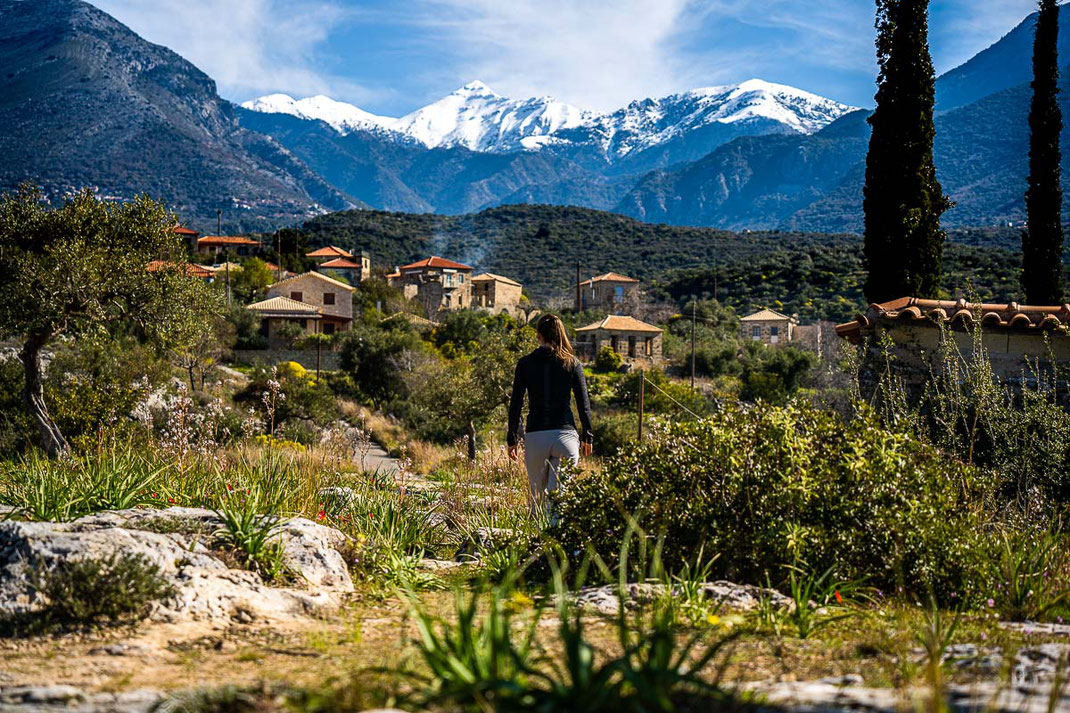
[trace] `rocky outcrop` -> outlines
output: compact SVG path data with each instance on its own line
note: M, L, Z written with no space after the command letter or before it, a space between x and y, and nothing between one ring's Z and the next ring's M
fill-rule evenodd
M699 585L702 595L712 603L736 610L747 611L757 608L763 599L776 609L794 607L794 601L773 589L737 584L725 581L716 581ZM586 587L572 594L574 604L606 615L616 615L620 607L619 587L614 584L594 587ZM667 587L661 584L647 583L630 583L626 585L625 608L632 609L642 604L654 601L667 593ZM680 594L675 587L670 592L676 597Z
M283 563L297 580L296 586L271 587L255 572L230 568L220 552L211 548L222 522L212 511L189 508L172 508L165 510L142 509L101 513L68 523L0 521L0 616L30 614L46 604L33 585L32 568L52 568L66 561L107 558L114 553L143 556L157 566L161 575L173 586L174 595L154 605L149 618L158 621L203 620L228 620L247 621L321 615L339 606L341 596L354 588L340 550L347 537L340 532L302 518L281 519L275 527L281 541Z

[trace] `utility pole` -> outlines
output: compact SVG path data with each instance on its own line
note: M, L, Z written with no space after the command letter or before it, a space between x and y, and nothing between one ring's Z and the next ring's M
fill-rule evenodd
M577 259L576 264L576 284L575 311L577 315L582 311L581 286L581 270L580 263Z
M695 364L696 354L696 315L697 301L693 295L692 302L692 314L691 337L691 389L693 393L695 389L695 382L696 368Z
M225 248L224 252L225 266L226 294L226 299L228 308L231 308L231 290L230 271L229 248Z
M645 371L640 368L639 373L640 379L638 401L638 440L641 441L643 437L643 428L645 404Z

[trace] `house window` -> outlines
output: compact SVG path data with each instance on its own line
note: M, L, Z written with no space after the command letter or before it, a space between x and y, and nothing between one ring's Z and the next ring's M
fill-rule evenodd
M331 292L323 293L323 305L335 305L335 293Z
M299 302L303 301L303 292L297 291L292 291L290 294L290 298L295 301Z
M325 323L323 327L323 333L327 335L331 335L335 333L335 325L332 323Z
M632 358L636 356L636 336L628 336L628 356Z
M611 336L611 347L613 351L619 351L619 340L617 336Z
M653 356L653 337L645 337L645 354L648 358Z
M770 326L770 342L774 344L778 343L779 339L779 331L777 326Z
M614 301L619 304L623 301L623 286L616 286L614 289Z
M751 335L753 340L760 340L762 335L760 326L754 325L756 326L752 326Z

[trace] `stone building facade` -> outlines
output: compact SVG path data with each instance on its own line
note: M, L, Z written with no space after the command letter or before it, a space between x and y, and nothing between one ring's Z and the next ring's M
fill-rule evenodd
M604 346L608 346L618 353L626 363L637 364L647 363L654 364L662 361L663 329L628 316L611 315L598 322L576 329L576 347L577 356L584 360L593 360Z

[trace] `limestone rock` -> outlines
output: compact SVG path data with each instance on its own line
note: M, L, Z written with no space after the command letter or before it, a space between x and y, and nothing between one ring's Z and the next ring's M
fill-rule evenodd
M87 558L106 558L113 553L140 554L155 564L176 590L173 596L155 605L149 618L163 622L188 619L245 621L319 615L337 607L340 595L354 589L345 562L338 550L346 540L342 533L302 518L284 519L275 526L282 538L284 563L307 585L300 589L268 586L255 572L231 569L207 546L222 523L212 511L189 508L173 508L166 510L144 509L101 513L68 523L0 521L0 616L30 613L42 606L41 596L32 586L29 567L54 567L59 562Z

